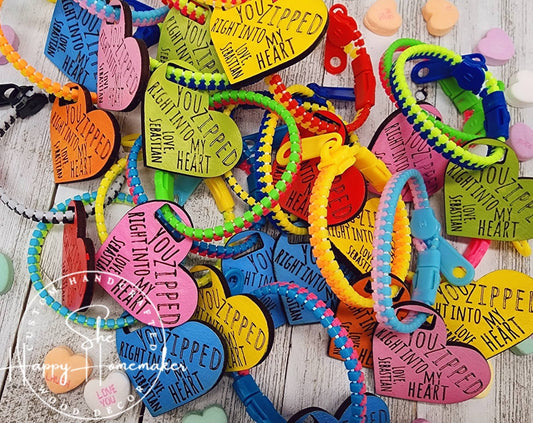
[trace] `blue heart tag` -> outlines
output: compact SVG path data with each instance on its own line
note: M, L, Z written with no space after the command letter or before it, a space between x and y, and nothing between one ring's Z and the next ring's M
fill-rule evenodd
M164 329L147 326L131 332L123 328L116 331L117 350L122 364L136 391L152 415L157 416L183 405L205 394L217 384L223 373L226 366L227 356L224 343L221 337L211 326L198 321L190 320L182 325L171 329Z
M236 295L246 293L252 293L258 288L276 281L274 276L273 259L275 240L269 235L260 231L250 230L235 235L228 241L227 245L232 245L241 242L253 234L258 238L254 246L245 252L234 256L230 258L225 258L221 260L221 269L228 283L232 295ZM287 321L285 314L279 295L270 294L259 298L271 314L275 328L285 325Z
M273 263L274 261L274 272L277 281L293 282L307 289L311 292L317 295L319 299L323 300L329 308L333 309L337 308L338 300L325 280L316 264L316 260L312 253L312 246L307 242L302 242L292 243L287 235L281 235L275 244ZM295 301L283 297L282 300L284 306L287 319L291 325L315 323L319 321L311 311L306 310Z
M92 15L77 4L72 0L57 0L52 18L45 49L45 54L71 81L81 84L91 91L96 92L98 44L101 21L98 16Z

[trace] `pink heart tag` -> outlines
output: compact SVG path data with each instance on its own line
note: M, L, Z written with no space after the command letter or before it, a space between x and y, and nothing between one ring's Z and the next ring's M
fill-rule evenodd
M480 53L485 57L487 65L494 66L500 66L505 64L511 59L515 52L515 50L513 42L506 32L499 28L493 28L488 31L483 39L480 40L474 50L475 53Z
M138 40L132 37L132 19L130 6L119 0L111 0L110 5L120 7L120 18L118 23L108 23L104 21L101 26L98 45L98 65L97 80L98 106L104 109L116 111L129 111L134 109L140 101L146 88L149 77L149 60L148 51L144 41Z
M143 323L157 327L176 327L189 320L196 308L198 297L198 291L195 281L187 270L179 265L191 248L192 240L187 238L177 241L161 224L156 217L156 213L164 204L168 204L183 222L191 226L190 220L186 213L175 204L161 201L150 201L132 209L121 219L96 254L96 270L107 272L96 279L102 286L129 314Z
M393 174L408 169L418 169L422 175L429 195L435 194L444 184L444 175L448 161L441 155L436 153L411 125L401 111L397 110L387 117L377 130L369 145L372 152L386 164L388 168ZM440 112L432 105L425 103L420 103L421 107L441 120ZM411 201L413 197L406 186L402 192L404 201ZM371 190L376 193L370 185Z
M533 158L533 129L524 123L516 123L510 127L508 143L514 151L519 161L523 162Z
M426 313L433 316L433 321L430 325L426 323L420 328L411 334L400 333L390 329L383 324L378 325L374 333L373 342L374 371L376 394L424 402L446 404L464 401L476 396L490 386L491 372L488 362L478 350L465 344L446 342L447 333L445 324L435 310L423 304L412 302L407 302L398 306L403 310ZM428 329L425 325L432 326Z

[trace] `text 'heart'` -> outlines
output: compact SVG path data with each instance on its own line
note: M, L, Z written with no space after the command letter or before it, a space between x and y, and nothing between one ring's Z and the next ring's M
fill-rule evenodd
M445 201L446 231L449 235L505 241L525 240L533 238L533 179L519 177L519 164L515 153L510 147L499 141L492 139L484 138L467 143L467 148L477 144L505 148L505 156L503 160L481 170L466 170L452 163L447 166L445 178Z
M223 374L226 363L226 354L224 342L217 331L210 326L201 322L190 320L182 325L171 329L164 329L147 326L130 333L126 328L119 329L116 336L117 350L121 361L125 366L127 374L139 395L152 416L157 416L181 406L207 393L216 385Z
M178 242L157 220L156 213L164 204L168 204L183 222L190 225L189 217L179 206L161 201L150 201L134 208L126 213L115 227L97 253L96 267L98 271L104 271L117 277L105 275L100 278L100 284L126 311L143 323L159 327L172 327L182 324L190 319L196 308L198 293L196 283L187 270L179 264L191 249L192 241L185 237Z
M379 324L375 331L373 341L374 375L377 394L417 401L446 404L464 401L474 397L485 390L490 385L491 371L488 363L480 352L474 348L464 344L446 343L446 327L442 319L432 308L420 303L406 302L397 306L402 310L425 313L433 318L432 328L426 329L424 325L412 333L400 333L390 329L383 324Z
M191 176L206 177L220 176L235 166L240 158L242 151L242 138L236 123L228 116L220 112L209 110L209 94L184 87L167 79L166 73L169 62L158 67L151 76L145 95L143 111L144 154L146 166Z
M323 0L252 0L225 11L215 7L210 23L211 36L220 60L231 84L243 84L250 83L276 71L287 67L309 54L319 42L327 29L328 19L328 10Z

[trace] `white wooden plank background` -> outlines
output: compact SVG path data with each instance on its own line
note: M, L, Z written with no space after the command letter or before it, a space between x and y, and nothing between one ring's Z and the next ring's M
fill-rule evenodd
M400 36L411 37L450 48L462 54L469 53L490 27L500 27L507 31L515 43L516 54L507 65L490 69L505 82L518 69L533 69L533 1L527 0L456 1L461 16L457 25L447 36L436 38L427 32L420 10L425 2L421 0L398 0L404 24L394 37L382 37L372 34L362 26L363 17L373 0L343 0L350 14L358 21L376 70L377 59L390 43ZM333 413L350 392L342 363L326 356L327 335L318 325L278 328L272 353L254 372L257 382L286 418L305 407L319 406ZM51 346L66 344L76 348L92 332L78 328L79 334L73 333L58 316L43 307L37 307L40 313L35 328L29 325L31 311L36 309L25 263L28 243L34 225L0 206L0 251L14 259L15 281L12 291L0 297L0 367L7 368L16 362L14 354L27 339L27 332L35 331L34 350L27 358L28 363L40 363ZM423 417L434 423L463 421L476 422L520 423L533 422L532 387L533 357L520 357L506 352L490 360L494 367L494 386L486 398L445 406L432 405L384 398L390 408L392 423L410 423L415 417ZM49 108L22 123L18 123L2 140L0 159L0 184L13 196L31 207L46 208L76 193L96 188L96 182L73 183L58 187L53 184L48 128ZM0 12L0 21L13 27L21 38L20 53L35 67L54 79L67 81L43 54L48 26L54 5L44 0L6 0ZM43 404L23 381L20 369L0 371L0 422L70 422L75 420L60 414ZM196 402L154 419L138 405L116 421L123 422L179 422L186 412L217 403L226 409L230 422L251 422L233 391L230 378L225 377L213 391ZM323 42L309 57L282 73L287 84L317 82L325 85L352 86L352 75L347 71L338 77L325 74L322 66L324 47ZM508 243L494 242L475 274L478 278L493 270L507 268L533 275L531 259L520 257ZM221 221L220 215L211 213L215 205L202 186L186 208L197 226L210 226ZM61 246L61 228L55 228L47 241L43 256L43 270L48 281L60 276ZM378 83L375 106L368 121L359 132L361 142L366 146L382 120L393 108ZM428 85L428 100L434 102L449 123L459 125L461 119L441 92ZM128 114L117 114L123 134L140 131L140 108ZM0 83L12 82L26 85L24 78L8 65L0 68ZM78 407L86 414L81 388L60 397L70 407ZM513 122L526 122L533 126L533 109L510 109ZM114 205L107 213L110 226L117 222L127 208ZM101 357L102 363L119 363L116 353L109 344ZM533 176L533 163L521 164L521 176ZM432 197L432 205L439 211L442 203L442 191ZM38 387L42 380L35 374L26 374L31 386ZM337 109L348 119L352 112L349 107L341 104ZM465 248L465 240L451 239L460 252ZM372 372L366 371L368 391L373 391ZM91 237L99 245L94 226L89 224ZM255 131L250 123L242 127L243 133ZM149 182L150 171L144 171L144 180ZM111 306L111 302L100 293L100 299ZM185 265L206 260L190 259ZM149 192L154 189L145 181ZM261 82L254 87L264 88Z

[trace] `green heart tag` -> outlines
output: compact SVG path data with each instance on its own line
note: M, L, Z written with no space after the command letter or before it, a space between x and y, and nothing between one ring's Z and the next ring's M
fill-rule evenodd
M473 141L466 145L471 146L476 144L501 147L507 150L504 159L500 162L480 170L465 169L452 163L447 166L445 178L445 199L446 231L449 235L505 241L512 241L529 239L533 238L533 180L529 178L519 178L519 162L513 150L498 140L484 138Z
M193 66L196 71L210 73L223 73L223 69L211 40L209 29L209 22L211 15L211 11L206 8L206 22L201 24L183 15L176 8L171 8L161 28L161 33L158 45L157 59L163 62L178 59L186 62Z
M222 175L236 165L242 153L242 138L238 127L230 117L220 112L209 110L209 98L207 93L186 88L168 80L166 76L167 68L172 61L158 67L151 76L145 95L143 111L144 157L146 166L176 173L199 177L214 177Z

